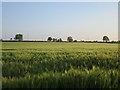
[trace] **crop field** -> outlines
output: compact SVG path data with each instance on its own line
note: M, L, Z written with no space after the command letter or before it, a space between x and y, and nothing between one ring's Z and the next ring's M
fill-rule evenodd
M120 66L120 60L118 57L118 44L114 43L93 43L67 42L3 42L2 45L2 78L2 88L120 88L120 70L119 72Z

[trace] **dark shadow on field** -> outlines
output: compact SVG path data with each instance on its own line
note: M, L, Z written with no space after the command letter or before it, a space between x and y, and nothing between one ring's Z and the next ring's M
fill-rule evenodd
M6 51L16 50L18 49L3 49L1 50Z

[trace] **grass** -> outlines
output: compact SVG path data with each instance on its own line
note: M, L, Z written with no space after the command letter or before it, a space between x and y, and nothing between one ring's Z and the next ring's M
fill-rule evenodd
M95 87L102 88L119 88L120 80L119 74L120 74L119 68L120 70L120 65L118 55L118 44L110 43L86 43L70 42L72 43L64 42L3 42L2 45L2 63L3 65L2 70L3 78L2 82L3 88L97 88Z

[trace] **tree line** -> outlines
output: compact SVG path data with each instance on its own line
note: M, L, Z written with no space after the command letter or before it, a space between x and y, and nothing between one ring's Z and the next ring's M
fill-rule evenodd
M0 41L24 41L26 40L23 40L23 35L21 34L16 34L14 38L14 40L12 40L12 38L9 39L11 40L3 40L1 39ZM49 42L62 42L64 41L60 38L56 38L48 37L47 40ZM67 42L77 42L79 41L75 40L70 36L68 37L67 38ZM103 40L102 38L103 42L110 42L110 40L108 37L109 36L103 36ZM81 42L99 42L97 40L95 41L86 41L82 40ZM116 41L111 41L112 42L116 42ZM117 41L117 42L120 42L120 41ZM43 41L42 40L42 42L43 42ZM44 42L45 42L45 41L44 40Z
M47 41L52 42L50 41L55 42L61 42L64 41L60 38L58 39L56 38L48 37ZM70 35L68 38L67 36L67 41L70 42L77 42L77 40L73 40L73 39ZM103 42L109 42L111 40L107 37L109 36L103 36ZM96 42L97 42L97 41L96 40Z

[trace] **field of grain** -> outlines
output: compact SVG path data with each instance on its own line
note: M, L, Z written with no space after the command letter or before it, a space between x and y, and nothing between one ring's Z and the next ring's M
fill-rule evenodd
M70 42L72 43L64 42L3 42L2 45L2 73L3 77L2 82L2 87L5 88L97 88L120 88L120 70L119 72L120 66L120 60L118 57L118 44L112 43L88 43Z

